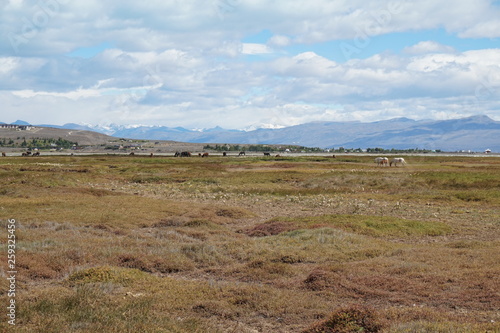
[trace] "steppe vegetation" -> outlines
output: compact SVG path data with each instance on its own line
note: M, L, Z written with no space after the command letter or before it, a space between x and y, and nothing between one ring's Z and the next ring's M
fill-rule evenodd
M45 156L36 158L6 157L0 158L0 198L2 253L6 251L7 219L15 219L17 224L17 323L14 331L2 312L1 331L32 332L441 332L500 332L500 157L404 156L409 165L402 167L376 167L371 156L355 155L287 157L230 157L188 158L129 156ZM7 260L3 255L0 301L4 310L8 301Z

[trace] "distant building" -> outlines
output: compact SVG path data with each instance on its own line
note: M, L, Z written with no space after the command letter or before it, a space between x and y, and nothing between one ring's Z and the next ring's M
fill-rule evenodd
M485 152L487 154L491 153L491 150L490 149L486 149Z
M27 130L31 130L35 127L31 125L23 125L5 124L0 124L0 128L3 129L15 129L20 131Z
M18 128L18 130L32 130L34 127L30 125L19 125Z

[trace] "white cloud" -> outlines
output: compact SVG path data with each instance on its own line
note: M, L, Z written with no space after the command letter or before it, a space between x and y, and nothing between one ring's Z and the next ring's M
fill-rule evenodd
M5 74L14 70L17 68L19 61L14 57L7 57L5 58L0 58L0 73L5 75Z
M67 92L52 92L38 91L36 92L32 90L24 90L14 91L12 94L15 96L23 98L28 99L39 96L48 96L58 98L66 98L74 100L76 99L94 97L100 96L99 92L95 90L88 90L78 89L78 90Z
M498 38L500 9L487 0L454 2L452 7L446 0L398 1L291 0L287 1L241 0L146 1L52 0L58 2L47 12L39 3L18 1L0 2L0 39L0 121L13 121L20 117L32 122L138 123L198 127L222 126L240 128L259 123L290 125L313 120L341 120L389 118L393 116L440 117L448 110L453 115L477 112L500 118L499 49L460 52L449 46L427 39L405 49L402 55L386 52L363 59L354 59L341 63L329 59L326 53L307 51L309 45L317 42L354 39L392 33L441 28L460 37ZM75 50L104 44L113 46L89 58L70 57L65 55ZM242 42L247 36L257 34L264 29L273 35L262 41ZM244 57L247 55L264 55L260 57Z
M242 46L242 51L240 51L244 54L252 55L261 54L267 54L272 53L272 51L267 45L255 43L243 43Z
M499 22L500 8L487 0L479 0L472 2L467 0L455 1L451 7L447 0L399 1L391 2L383 0L370 1L354 0L348 2L341 0L295 0L274 2L247 0L230 1L226 0L160 1L139 2L130 0L117 1L78 0L74 1L52 0L35 3L27 2L10 2L0 13L0 29L3 33L0 54L38 55L66 53L81 47L110 42L120 49L128 51L159 51L163 49L174 48L185 50L219 47L224 41L234 40L267 28L276 35L269 40L269 46L285 46L291 43L310 43L341 39L353 39L365 35L372 36L394 32L412 31L444 27L448 31L464 37L483 38L495 38L500 36ZM44 3L58 4L45 8Z
M2 94L5 107L10 113L3 115L17 118L1 120L12 121L25 115L29 122L47 122L47 118L68 122L83 121L89 123L110 123L127 124L140 122L146 124L160 124L191 127L207 127L219 125L235 128L243 128L260 123L287 126L314 120L356 119L373 120L401 116L420 118L432 118L449 110L450 114L484 113L494 117L499 115L500 79L500 66L496 63L500 56L500 50L481 50L450 54L436 53L416 55L411 58L387 54L376 55L364 60L353 60L340 64L311 52L255 63L229 62L215 66L202 58L177 50L169 50L162 52L125 52L118 50L109 50L90 60L82 60L74 76L68 76L65 90L45 90L46 68L49 63L56 72L65 67L64 57L57 63L36 61L32 76L32 88L11 90ZM85 86L76 85L74 79L84 72L89 79Z
M444 45L434 41L423 41L410 47L405 48L402 52L409 54L417 54L438 53L454 53L455 49L450 46Z
M459 33L459 36L463 38L500 38L500 20L498 16L493 20L483 22L479 22L471 27L464 30ZM500 12L497 11L497 14L500 14Z
M272 47L285 47L291 44L292 42L290 38L286 36L280 35L274 35L268 40L267 44L271 46Z

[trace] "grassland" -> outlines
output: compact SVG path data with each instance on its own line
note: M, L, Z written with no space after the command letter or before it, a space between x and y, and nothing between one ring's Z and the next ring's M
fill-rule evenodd
M6 157L0 159L0 213L2 253L6 253L8 219L16 219L17 254L16 326L14 331L2 312L1 331L37 332L408 332L500 332L500 157L405 156L408 166L395 168L376 167L371 156L344 155L336 158L318 157L284 157L280 158L234 157L187 158L126 156L59 156L32 158ZM8 303L7 259L5 254L1 262L0 301L4 310Z

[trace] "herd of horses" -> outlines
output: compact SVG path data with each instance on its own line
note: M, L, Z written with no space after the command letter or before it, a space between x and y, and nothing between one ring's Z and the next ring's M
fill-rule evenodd
M180 152L176 151L178 152L175 152L174 157L190 157L192 156L191 152L186 151ZM203 153L198 153L198 156L203 158L204 157L209 157L209 153L205 152ZM240 151L237 156L246 156L246 152L244 151ZM271 155L271 153L269 152L265 152L262 154L266 157L270 157ZM227 152L223 152L222 155L223 156L225 157L229 155L228 154ZM274 156L276 157L280 157L282 156L278 154Z
M387 166L392 167L393 165L397 168L398 164L402 166L406 165L406 161L401 157L392 158L390 161L387 157L376 157L374 161L378 166L382 167ZM187 151L181 151L183 152L176 151L173 157L190 157L192 156L191 152ZM30 151L22 152L21 156L25 157L30 156L40 156L40 152L37 151L33 153ZM209 157L209 152L204 152L202 153L198 153L198 156L203 158L205 157ZM266 157L270 157L272 153L266 152L262 153ZM241 151L237 156L246 156L245 151ZM7 156L5 152L1 152L3 158ZM135 156L135 152L132 152L128 155ZM153 157L155 155L152 153L150 153L149 157ZM226 152L223 152L223 156L228 156ZM278 153L275 157L281 157ZM335 155L332 156L335 158Z
M407 164L403 157L397 157L393 158L389 161L388 157L375 157L375 163L379 166L388 166L392 167L393 165L396 167L399 165L403 166ZM190 157L193 155L187 151L177 152L173 155L176 157ZM200 157L208 157L209 153L206 152L197 154ZM264 157L270 157L272 153L268 152L263 152ZM246 152L242 151L236 156L246 156ZM228 156L226 152L223 152L223 156ZM275 157L281 157L278 153ZM337 156L333 155L333 159Z

